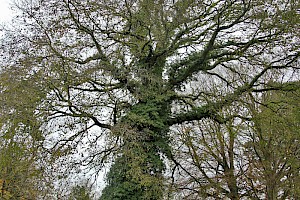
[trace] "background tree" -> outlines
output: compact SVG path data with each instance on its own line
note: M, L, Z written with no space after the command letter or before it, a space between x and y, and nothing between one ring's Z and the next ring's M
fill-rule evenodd
M40 101L45 95L39 86L37 89L37 82L27 81L18 76L23 72L13 69L7 70L2 67L0 77L0 161L0 185L1 191L0 195L1 199L36 199L39 197L45 197L47 194L47 177L44 173L44 159L42 159L42 146L43 138L42 133L39 129L40 125L40 118L39 113L36 112L36 108ZM13 85L10 81L14 80Z
M89 187L84 185L77 185L72 188L71 193L68 200L91 200L92 198L91 191Z
M263 199L278 199L295 198L299 190L299 185L293 180L298 179L299 173L299 143L298 145L299 115L299 94L298 90L299 86L299 82L291 82L287 84L273 83L262 89L266 91L271 90L259 98L254 98L255 92L249 93L244 100L231 107L227 110L223 110L220 114L229 114L234 115L234 120L229 120L225 123L219 123L208 119L182 125L173 130L173 137L177 139L173 146L178 149L174 155L176 160L171 173L171 180L178 197L184 199L221 199L225 198L232 199L246 199L250 198ZM237 113L245 113L241 116Z
M166 193L167 185L164 174L166 168L163 157L177 163L170 138L170 130L172 126L210 119L210 123L231 124L237 115L242 115L242 109L239 113L223 112L244 99L249 92L264 93L263 89L269 79L279 79L288 80L297 79L299 56L298 35L299 3L294 1L254 1L250 0L222 1L202 1L190 0L166 1L162 0L90 1L65 0L61 1L36 1L21 2L18 7L22 13L15 19L19 25L13 30L9 30L3 43L7 51L2 52L6 70L16 69L22 73L14 77L42 88L44 95L34 107L41 118L41 135L44 140L43 146L53 159L53 164L64 166L64 174L73 173L78 169L86 173L93 168L95 174L107 162L114 161L107 178L108 185L103 191L102 199L162 199ZM219 138L213 137L215 144L221 145L222 133ZM232 175L233 166L227 165L231 167L226 173ZM233 186L230 190L234 194L236 190ZM229 144L233 137L228 137ZM231 179L227 184L233 185Z
M247 144L250 167L248 174L247 174L252 186L253 186L252 191L256 193L257 196L263 196L268 199L277 199L296 198L299 194L300 185L294 180L299 179L299 169L300 165L299 158L299 135L299 86L297 82L294 86L290 84L287 88L289 92L277 91L273 91L266 94L263 98L262 104L255 109L252 106L252 111L254 116L253 123L254 121L253 133L251 136L252 141Z

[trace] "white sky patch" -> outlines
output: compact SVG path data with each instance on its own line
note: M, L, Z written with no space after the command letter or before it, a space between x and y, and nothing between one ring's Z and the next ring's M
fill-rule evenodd
M13 0L0 0L0 40L3 36L4 38L4 31L2 30L5 30L9 23L12 19L12 18L15 14L15 12L12 8Z
M11 6L12 0L0 0L0 22L3 26L3 23L5 23L11 20L11 19L13 15L13 10L11 10Z

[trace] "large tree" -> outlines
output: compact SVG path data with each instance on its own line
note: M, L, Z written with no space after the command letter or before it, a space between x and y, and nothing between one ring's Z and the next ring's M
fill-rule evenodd
M22 12L15 19L16 26L8 31L2 44L6 48L3 54L4 64L3 71L16 73L12 80L27 80L34 87L41 87L42 94L37 105L32 105L42 125L38 127L43 134L45 151L51 154L56 165L60 163L65 171L94 169L95 174L106 162L113 161L101 199L162 199L166 194L167 187L164 174L166 167L164 160L168 159L179 165L175 158L170 137L170 127L200 120L209 119L214 123L225 124L237 118L243 118L243 112L224 112L245 98L245 94L251 93L260 94L275 88L267 87L267 81L274 79L292 80L297 79L299 58L299 2L290 0L281 1L241 0L200 1L192 0L127 0L123 1L107 0L77 0L29 1L23 0L16 7ZM232 174L232 169L228 169L228 173Z

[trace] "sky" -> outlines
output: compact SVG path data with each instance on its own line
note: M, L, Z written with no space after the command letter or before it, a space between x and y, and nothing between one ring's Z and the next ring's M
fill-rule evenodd
M3 22L8 22L11 18L13 13L10 9L9 3L13 1L11 0L0 0L0 24L5 23Z
M14 0L0 0L0 39L4 37L3 27L5 29L6 24L10 21L13 15L13 11L10 8L10 3Z

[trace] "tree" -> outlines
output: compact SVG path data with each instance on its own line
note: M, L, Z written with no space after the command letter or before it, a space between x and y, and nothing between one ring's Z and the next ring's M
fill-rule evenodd
M77 185L73 187L69 198L68 200L91 200L92 198L90 190L87 186L83 185Z
M241 133L243 123L229 122L222 124L208 120L202 120L191 124L187 124L179 128L175 137L180 139L177 145L181 146L176 155L176 161L173 170L173 184L181 199L241 199L246 196L251 197L244 194L247 189L245 185L245 177L246 170L243 166L245 163L242 143L244 139Z
M177 150L175 155L176 161L173 167L172 175L174 187L181 199L196 199L200 198L207 199L279 199L294 198L298 196L299 186L296 182L299 178L299 136L298 132L299 128L299 82L291 82L286 84L278 83L272 83L262 90L269 90L263 96L255 98L253 92L249 93L244 100L219 113L223 115L234 114L235 118L224 123L215 122L209 119L197 121L179 126L173 131L173 137L178 140L176 143ZM238 113L245 113L240 117Z
M47 180L48 178L45 172L45 167L44 162L48 159L43 159L42 147L43 139L42 133L40 129L41 123L41 116L36 112L36 108L45 94L33 79L27 80L19 76L23 72L12 68L7 70L2 67L0 77L0 191L0 195L1 199L34 199L41 198L46 199L49 183Z
M41 193L40 188L38 181L43 180L39 176L40 172L33 159L32 152L25 151L26 145L22 146L22 145L15 141L11 141L8 143L1 142L1 146L0 153L1 151L0 166L1 171L0 176L1 177L0 184L0 188L1 190L0 195L1 199L6 199L4 200L13 199L36 199Z
M296 198L299 196L300 186L297 180L299 179L299 169L300 165L299 158L300 152L299 139L299 91L298 86L294 87L294 88L290 86L288 92L278 91L273 91L268 93L264 96L262 104L258 110L252 107L252 111L254 116L254 132L251 138L252 140L248 145L251 168L248 174L253 186L258 196L263 196L268 199L279 199Z
M296 31L299 29L298 16L299 3L294 1L261 1L257 0L213 1L179 0L175 1L161 0L129 0L117 2L112 0L94 1L63 0L45 1L25 1L17 6L22 13L19 18L17 28L8 31L3 45L10 50L3 53L7 57L3 71L15 69L23 71L17 77L42 88L45 94L35 109L42 117L42 135L45 140L44 146L56 162L62 162L69 173L76 166L94 168L96 171L112 158L114 162L107 177L108 186L103 190L102 199L162 199L166 194L165 165L163 157L176 162L170 139L170 127L195 121L207 119L224 125L235 117L237 113L220 114L221 111L232 106L250 92L263 93L268 77L278 73L278 77L291 74L294 79L298 73L299 49L294 43L300 42Z

